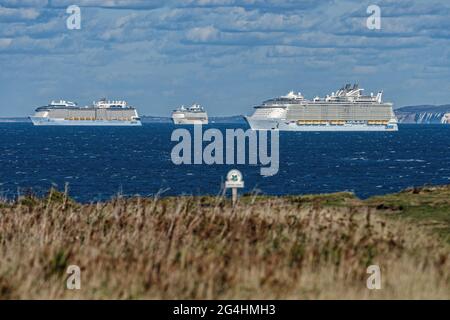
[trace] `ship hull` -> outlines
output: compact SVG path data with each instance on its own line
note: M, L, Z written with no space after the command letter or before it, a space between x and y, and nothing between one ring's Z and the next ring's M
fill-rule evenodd
M132 121L110 120L74 120L56 119L37 117L30 117L30 119L35 126L140 126L142 125L141 121Z
M208 120L206 119L197 119L199 120L193 119L174 118L172 118L174 124L177 125L204 125L208 124Z
M295 122L288 122L278 119L255 119L251 117L245 117L248 124L252 130L268 130L291 131L313 131L311 132L325 131L331 132L342 131L398 131L398 127L396 123L385 125L352 124L336 125L300 125Z

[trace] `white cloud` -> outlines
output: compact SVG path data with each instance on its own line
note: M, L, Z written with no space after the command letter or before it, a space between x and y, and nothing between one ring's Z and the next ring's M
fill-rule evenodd
M85 7L92 7L111 8L148 9L157 8L165 5L165 0L79 0L75 2L78 6ZM55 7L59 7L73 5L75 1L71 0L54 0L50 3Z
M10 46L12 42L12 39L4 38L0 38L0 50L3 49L4 49Z
M33 20L37 18L40 14L39 10L32 8L8 8L0 6L0 20L3 21L12 21L29 20Z
M0 0L0 6L2 5L6 7L42 7L48 4L48 0Z
M208 26L204 27L199 27L188 30L187 35L187 39L188 39L195 42L201 42L214 41L218 39L219 37L219 31L215 28L212 26Z

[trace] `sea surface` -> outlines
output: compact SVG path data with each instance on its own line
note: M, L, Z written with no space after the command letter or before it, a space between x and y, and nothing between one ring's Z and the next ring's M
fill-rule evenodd
M81 202L90 202L107 200L119 194L126 196L182 195L219 194L227 172L235 167L244 174L245 186L241 193L256 192L273 195L324 193L343 191L352 191L362 198L399 191L412 186L450 184L450 126L438 125L401 125L399 132L303 132L280 132L280 161L278 174L270 177L261 177L259 165L174 165L171 159L171 150L178 142L171 142L171 133L177 128L171 124L145 124L141 127L35 127L28 123L0 123L0 197L10 199L31 192L42 196L53 186L63 191L67 183L70 196ZM214 124L204 127L222 129L240 127L247 130L247 125Z

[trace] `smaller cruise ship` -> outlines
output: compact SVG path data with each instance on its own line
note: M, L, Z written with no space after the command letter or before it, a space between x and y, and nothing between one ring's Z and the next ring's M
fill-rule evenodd
M52 102L46 106L37 108L34 115L29 117L35 126L48 126L52 125L67 126L141 126L141 122L137 111L134 107L128 106L125 101L109 101L102 99L93 103L93 106L80 107L74 102L62 100Z
M177 125L182 124L199 124L203 125L204 124L208 124L208 116L206 111L199 104L195 104L187 108L183 106L177 109L172 112L172 117L173 123Z

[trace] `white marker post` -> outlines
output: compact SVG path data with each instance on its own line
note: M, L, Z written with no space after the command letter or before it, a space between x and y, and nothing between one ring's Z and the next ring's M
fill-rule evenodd
M240 188L244 188L244 184L243 177L241 172L235 169L232 170L227 173L227 179L225 183L225 187L226 189L231 188L232 190L232 199L233 207L237 202L238 194L237 189Z

